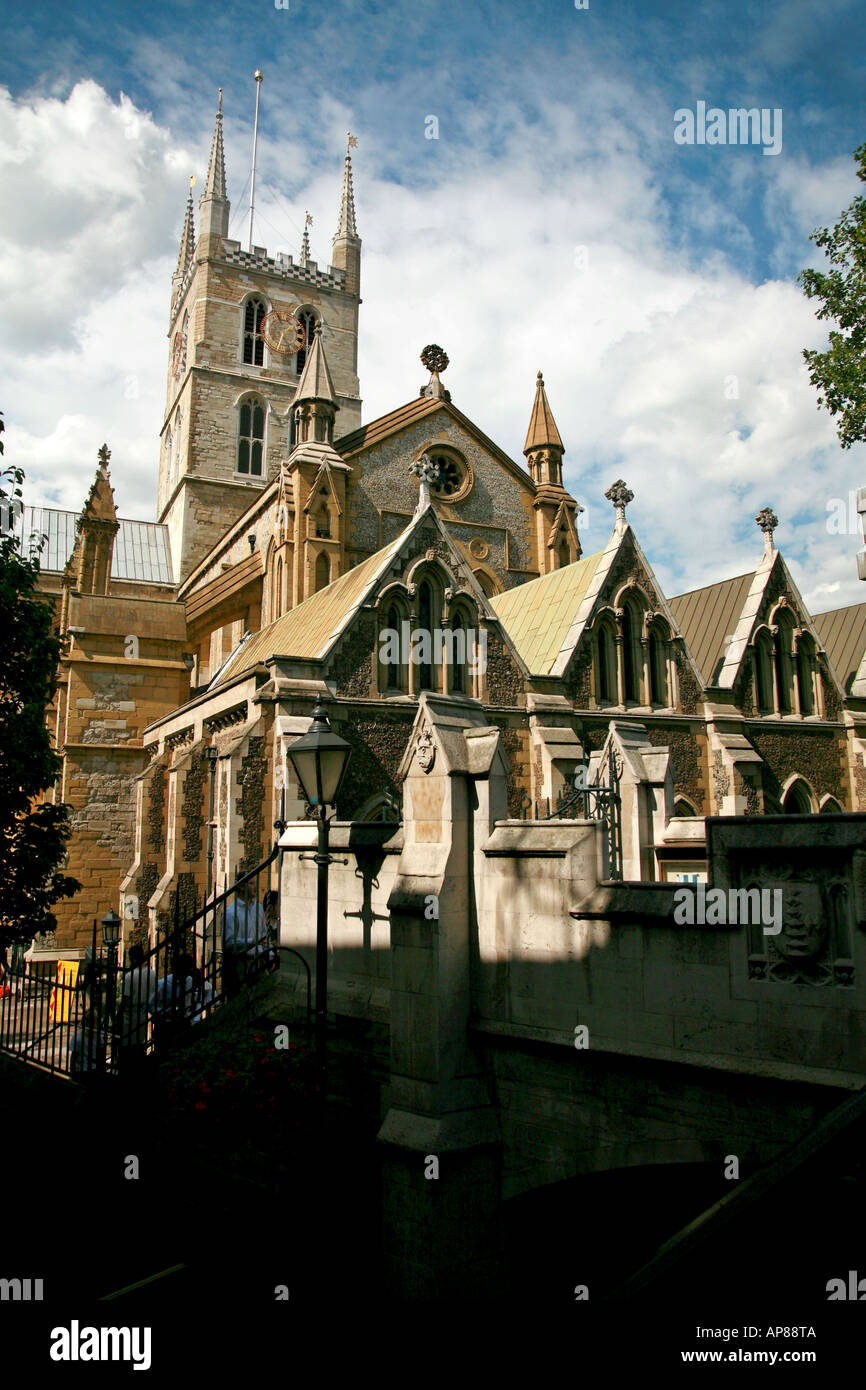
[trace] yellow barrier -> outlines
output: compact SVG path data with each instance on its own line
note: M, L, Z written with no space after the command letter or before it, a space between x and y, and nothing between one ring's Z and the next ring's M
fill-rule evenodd
M56 1022L65 1022L69 1020L74 987L76 985L80 962L76 961L59 961L57 967L57 985L52 989L49 1010L49 1018ZM58 989L59 985L59 1008L57 999Z

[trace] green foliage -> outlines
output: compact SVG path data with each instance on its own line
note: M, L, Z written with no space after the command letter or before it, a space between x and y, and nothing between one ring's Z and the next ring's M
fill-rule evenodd
M55 693L60 644L53 627L53 605L37 593L40 542L32 543L26 555L12 530L0 532L0 945L31 940L36 932L52 929L57 922L50 907L62 897L71 896L80 886L77 881L59 872L69 834L69 808L61 803L39 802L35 800L54 786L61 767L45 722L46 710ZM21 506L23 472L9 466L0 472L0 506L15 510Z
M855 442L866 440L866 198L858 194L833 228L816 231L810 239L825 252L831 268L828 274L811 269L803 270L798 278L807 297L821 300L817 318L834 320L838 326L829 332L829 347L827 351L804 350L803 355L809 367L810 380L822 392L817 407L826 407L833 416L838 416L837 430L842 447L847 449ZM858 178L866 183L866 147L865 143L854 152Z

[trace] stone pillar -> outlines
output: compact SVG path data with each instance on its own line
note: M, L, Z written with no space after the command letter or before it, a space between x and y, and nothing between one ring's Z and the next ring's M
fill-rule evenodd
M388 905L391 918L391 1060L386 1115L379 1137L382 1147L385 1270L392 1295L402 1299L468 1299L495 1286L500 1268L499 1219L501 1142L497 1117L488 1092L482 1061L470 1042L468 1027L472 1006L472 962L478 947L474 881L476 842L486 840L494 816L504 816L506 766L497 731L488 728L482 715L444 697L424 693L403 765L404 847Z

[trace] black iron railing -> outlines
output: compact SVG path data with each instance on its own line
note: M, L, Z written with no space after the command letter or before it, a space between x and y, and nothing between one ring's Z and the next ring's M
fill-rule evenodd
M581 768L560 791L552 807L550 798L533 803L524 790L522 819L538 821L556 819L595 819L603 822L605 829L605 842L609 879L622 880L622 835L620 781L615 748L610 744L604 767L599 769L592 783L588 782L585 768ZM601 780L602 769L606 772L606 782Z
M173 924L146 954L133 949L123 967L118 965L116 950L100 944L94 921L92 943L79 961L39 960L38 954L0 978L0 1051L50 1071L77 1079L131 1070L144 1058L187 1037L225 1001L231 999L264 974L279 968L282 953L298 957L306 973L307 1021L311 1013L309 966L301 954L279 944L278 891L271 887L271 868L280 852L276 845L266 859L184 919L178 890L174 895Z

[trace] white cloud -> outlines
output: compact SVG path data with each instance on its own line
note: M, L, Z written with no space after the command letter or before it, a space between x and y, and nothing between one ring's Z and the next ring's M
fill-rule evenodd
M456 404L518 460L540 367L566 448L566 481L588 511L583 539L588 551L605 544L613 518L603 490L622 475L636 492L629 515L667 593L753 568L762 549L753 514L769 502L782 518L777 538L807 599L829 606L860 600L854 557L859 541L826 533L826 501L863 481L863 448L842 452L803 369L801 349L822 339L811 308L791 279L752 284L746 270L753 239L725 193L760 177L780 243L839 211L850 195L841 165L788 169L768 184L763 160L750 171L731 162L724 184L693 186L671 140L668 171L653 166L640 134L659 120L651 92L631 106L617 87L596 83L579 109L541 101L532 127L507 110L489 113L490 130L476 111L472 142L423 141L423 126L394 140L424 174L410 186L382 176L395 157L381 135L362 142L356 161L356 193L363 246L360 366L366 420L415 397L425 376L417 355L430 340L440 342L453 358L446 380ZM169 291L189 171L204 173L210 136L201 131L185 143L123 97L115 103L94 82L82 82L64 100L0 101L4 188L11 192L0 274L7 325L0 349L6 389L7 458L26 467L31 499L77 509L84 499L103 438L113 449L112 476L121 515L153 516L165 376ZM306 206L314 213L313 255L326 265L342 177L339 155L286 140L276 106L262 135L256 242L295 251ZM226 119L230 192L241 188L246 133ZM323 97L324 136L339 151L351 114L340 102ZM702 251L701 228L718 248L721 228L730 252ZM232 234L244 236L245 212L237 201ZM586 247L586 269L578 268L576 247Z

